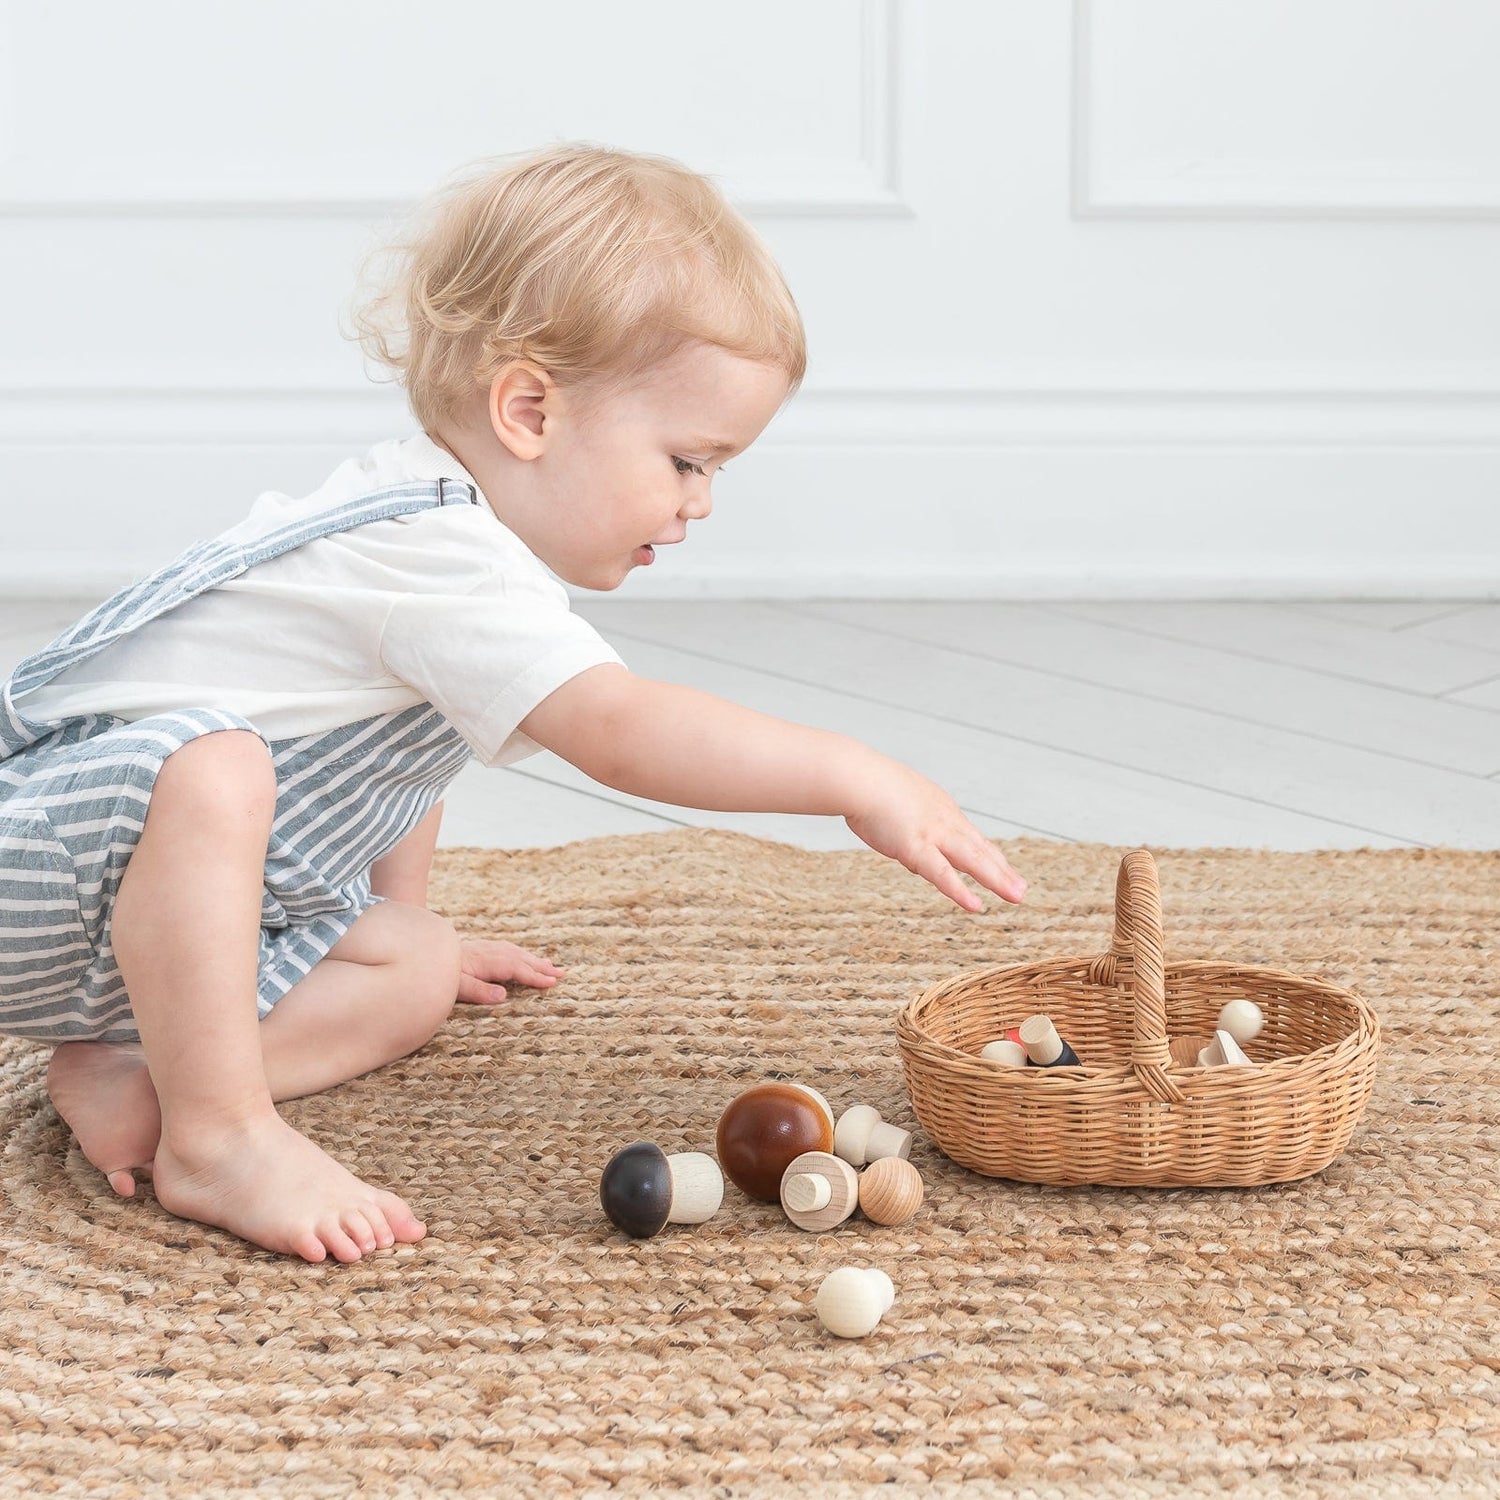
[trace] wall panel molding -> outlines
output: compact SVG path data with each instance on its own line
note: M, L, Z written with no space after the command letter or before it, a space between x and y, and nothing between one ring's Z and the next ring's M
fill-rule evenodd
M1096 0L1073 0L1071 103L1071 212L1075 219L1255 219L1492 221L1500 218L1500 172L1479 175L1438 162L1405 171L1390 161L1359 171L1353 163L1330 161L1295 174L1273 156L1196 159L1189 141L1177 157L1149 156L1113 170L1104 163L1097 106ZM1112 0L1124 13L1127 0Z
M955 368L930 370L917 380L878 380L868 370L806 384L751 452L790 441L859 442L878 447L984 443L1228 444L1409 446L1427 444L1500 446L1500 369L1413 383L1411 369L1369 372L1358 382L1342 371L1290 370L1263 372L1253 381L1195 368L1135 375L1080 371L1068 378ZM0 446L54 443L120 447L230 443L273 446L300 441L369 442L411 429L413 421L397 388L319 383L121 381L48 385L0 380Z
M907 71L901 48L901 0L858 0L857 40L859 85L858 154L845 160L819 160L812 172L788 173L773 156L734 173L717 173L738 208L751 215L772 218L910 217L914 211L901 193L901 139ZM284 217L324 219L382 219L406 215L417 205L418 193L353 191L335 179L312 190L175 193L132 190L128 184L109 196L69 191L65 185L41 192L17 180L15 147L0 156L0 218L106 218L189 219ZM0 143L19 140L24 123L5 107L4 71L0 66Z
M1500 462L1500 379L1438 386L1353 385L1291 373L1250 386L1205 389L1188 378L1106 386L1081 374L1071 386L997 373L985 387L967 371L900 386L848 380L805 389L719 486L714 521L695 533L695 546L629 584L635 597L1077 598L1500 597L1500 508L1493 503L1493 477ZM0 466L7 475L8 546L0 553L0 597L103 597L193 540L236 522L264 487L304 494L341 460L413 427L397 392L354 387L0 389Z

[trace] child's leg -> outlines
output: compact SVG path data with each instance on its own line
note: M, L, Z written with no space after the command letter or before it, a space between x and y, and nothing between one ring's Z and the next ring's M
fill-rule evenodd
M458 987L459 939L451 924L427 909L389 900L367 909L333 950L275 1006L259 1026L267 1080L277 1102L323 1091L416 1051L431 1038L452 1012Z
M264 859L275 807L276 781L263 741L242 730L203 735L167 758L156 780L143 831L120 882L112 917L115 956L126 985L161 1112L161 1137L151 1170L157 1198L172 1213L223 1227L269 1249L299 1254L310 1261L359 1259L360 1245L385 1236L414 1241L425 1232L402 1199L360 1181L280 1119L264 1067L256 994Z
M459 939L449 923L427 910L390 900L368 908L331 952L281 1000L259 1027L266 1080L276 1102L326 1090L411 1053L428 1041L450 1014L457 985ZM150 1166L160 1139L162 1118L141 1047L132 1044L67 1042L54 1049L46 1080L56 1108L73 1130L86 1156L124 1197L135 1192L133 1169ZM389 1245L394 1236L376 1233L374 1243Z

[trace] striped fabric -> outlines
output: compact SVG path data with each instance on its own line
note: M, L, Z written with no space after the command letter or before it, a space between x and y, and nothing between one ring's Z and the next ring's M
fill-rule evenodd
M195 545L172 563L115 595L18 667L0 691L0 1032L48 1042L139 1040L111 941L111 915L121 876L140 836L156 776L169 755L202 734L231 729L260 733L247 719L221 710L192 707L135 721L97 715L45 722L29 718L18 701L28 691L166 611L255 565L321 536L435 505L478 502L470 487L448 479L385 490L282 527L247 545L220 538ZM257 991L262 1016L324 957L372 903L369 868L420 823L471 754L453 726L428 703L325 731L268 744L277 780L277 806L266 860Z

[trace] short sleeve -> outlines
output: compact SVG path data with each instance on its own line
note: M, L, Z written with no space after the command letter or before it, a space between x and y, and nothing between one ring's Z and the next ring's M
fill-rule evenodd
M480 762L488 767L509 764L540 749L516 729L529 712L569 679L596 665L624 662L590 624L571 612L566 591L550 579L496 576L466 594L403 594L390 607L381 636L380 656L387 671L419 692L453 724Z

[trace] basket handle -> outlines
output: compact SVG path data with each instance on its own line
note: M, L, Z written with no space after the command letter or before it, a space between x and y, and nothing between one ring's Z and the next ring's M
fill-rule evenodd
M1143 1086L1154 1097L1164 1102L1182 1102L1183 1093L1165 1070L1170 1058L1166 1029L1162 917L1158 876L1154 859L1147 849L1138 849L1124 855L1118 871L1115 902L1115 922L1111 951L1090 963L1089 980L1104 985L1129 984L1134 1010L1134 1027L1130 1065Z

